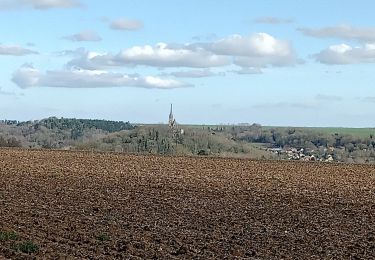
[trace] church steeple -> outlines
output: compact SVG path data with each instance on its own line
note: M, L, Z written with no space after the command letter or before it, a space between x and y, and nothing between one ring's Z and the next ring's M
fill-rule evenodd
M176 125L176 122L173 115L173 108L171 103L169 118L169 123L168 121L169 127L173 129Z
M170 110L169 119L173 119L173 114L172 105L171 103Z

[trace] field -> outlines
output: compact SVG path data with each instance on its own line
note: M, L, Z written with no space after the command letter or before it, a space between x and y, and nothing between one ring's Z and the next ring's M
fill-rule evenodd
M304 130L309 130L314 131L320 133L332 135L336 134L336 133L340 135L351 135L358 138L368 138L371 136L369 135L375 136L375 128L355 128L335 127L284 127L274 126L276 127L268 126L264 126L265 129L275 128L278 129L285 129L292 128Z
M372 135L375 136L375 128L342 128L328 127L324 127L318 128L320 127L315 128L313 127L311 128L307 128L309 129L318 131L322 133L333 134L338 133L336 134L345 135L352 135L356 137L363 138L369 138L371 134Z
M375 128L361 128L339 127L299 127L277 126L261 126L265 129L289 129L291 128L305 130L309 130L314 131L320 133L332 135L338 133L336 134L343 135L351 135L355 137L362 138L369 138L371 134L372 135L375 136ZM186 125L186 126L194 128L198 128L207 127L215 128L225 126L227 127L229 125Z
M25 259L41 258L142 259L160 258L177 259L375 259L375 167L364 165L313 163L212 158L151 156L105 153L20 150L0 149L0 258Z

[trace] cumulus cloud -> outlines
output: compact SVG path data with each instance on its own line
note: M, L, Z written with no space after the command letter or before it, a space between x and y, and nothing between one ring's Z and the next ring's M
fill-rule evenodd
M80 48L72 51L67 50L60 54L63 55L73 56L73 59L67 63L67 68L79 68L83 69L90 70L106 69L112 67L120 67L121 65L116 59L114 55L106 52L100 52L88 51L84 48Z
M208 69L204 69L202 70L195 70L181 71L171 72L170 75L180 78L199 78L216 76L221 75L225 75L222 73L215 73Z
M268 34L264 33L257 33L247 37L235 34L223 39L217 41L213 43L209 47L213 52L226 55L243 56L250 56L277 55L282 55L289 54L290 50L287 42L275 39L274 37Z
M145 65L159 67L192 67L201 68L222 66L229 64L229 60L225 57L213 54L201 48L197 48L193 50L183 47L179 48L171 47L164 43L160 43L155 46L146 45L144 46L136 46L125 50L116 56L123 63L127 63L135 65Z
M293 23L294 21L294 20L289 18L287 19L280 18L276 17L268 16L264 16L266 17L260 17L255 19L254 21L255 23L266 24L275 24L273 25L280 24L286 24Z
M9 9L28 8L32 8L41 10L45 10L55 8L70 8L81 7L82 5L80 1L76 0L0 0L0 10Z
M69 62L67 66L74 67L78 67L86 69L98 69L116 66L137 66L141 65L161 68L170 67L205 68L219 67L234 64L246 68L262 68L270 66L290 66L301 62L297 58L291 45L289 42L277 39L270 35L263 33L258 33L251 36L245 37L239 35L235 35L213 42L201 43L179 44L169 45L165 43L159 43L154 46L148 45L131 47L123 50L116 54L91 52L82 50L76 53L74 59Z
M169 89L186 87L190 87L191 85L177 81L173 79L167 79L151 76L147 76L143 77L138 75L131 75L95 70L97 71L89 70L61 70L42 72L36 69L31 64L26 64L14 72L12 79L20 88L39 87L75 88L97 88L120 87L135 87L146 88Z
M86 69L93 69L110 67L115 66L133 66L142 65L156 67L180 67L203 68L216 67L230 64L230 58L220 55L216 55L201 48L192 50L183 47L179 48L171 47L164 43L160 43L155 46L146 45L144 46L137 46L126 49L115 55L107 53L85 52L81 51L78 56L68 63L68 66L78 67Z
M341 44L337 45L333 45L329 47L314 55L313 56L318 62L330 65L350 64L363 63L375 63L375 44L365 44L361 46L355 47L350 46L346 44Z
M110 28L116 30L127 30L134 31L139 30L143 28L143 24L141 21L137 20L133 20L124 18L119 18L121 19L117 19L110 22Z
M96 32L92 31L83 31L76 34L71 35L63 37L65 39L78 42L85 41L97 42L102 40L102 39Z
M85 48L81 47L79 48L78 48L74 50L68 49L62 51L58 51L54 53L57 55L60 56L66 56L75 57L80 55L84 53L86 53L86 52Z
M6 45L0 44L0 55L20 56L23 56L31 54L38 54L38 52L33 51L29 49L16 45Z
M277 66L288 66L297 64L299 62L290 43L286 41L277 39L270 35L265 33L257 33L246 37L239 35L233 35L210 44L208 48L215 54L234 56L234 64L244 67L265 67L270 65Z
M301 61L296 59L294 55L283 56L279 56L275 56L251 57L235 57L234 61L234 65L235 64L242 67L256 67L261 68L269 66L275 66L277 67L292 66L302 62Z
M375 27L354 27L350 25L340 25L336 26L326 27L320 29L304 28L297 29L306 35L318 38L338 38L348 40L356 40L362 42L375 42Z
M241 75L248 75L261 74L263 73L261 69L259 68L248 68L244 67L239 70L231 70L230 72Z

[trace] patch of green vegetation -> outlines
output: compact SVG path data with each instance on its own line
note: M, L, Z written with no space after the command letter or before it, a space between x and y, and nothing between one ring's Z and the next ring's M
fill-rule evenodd
M15 232L11 231L0 231L0 241L6 241L13 240L17 240L19 237Z
M38 245L31 241L26 241L21 243L20 243L16 245L16 249L24 253L30 254L35 253L39 251L39 247Z
M369 138L371 135L375 137L375 128L339 128L331 127L328 127L324 128L310 128L311 130L315 130L319 131L323 133L333 134L346 135L350 135L361 138Z
M107 241L111 240L110 239L110 237L106 234L101 234L99 235L95 238L98 238L96 239L102 242Z
M115 151L119 152L142 153L162 154L171 155L207 155L211 156L259 158L265 157L270 159L271 155L263 150L258 146L250 144L244 140L234 140L230 132L232 128L227 126L218 126L214 128L209 127L195 128L190 128L186 126L178 126L185 131L172 132L167 125L145 125L139 126L132 130L123 131L108 135L99 140L84 142L76 146L76 149L81 150Z
M335 134L342 135L349 135L360 138L368 138L371 136L375 137L375 128L356 128L334 127L293 127L271 126L263 126L264 129L278 129L283 130L287 129L308 130L324 134L335 135Z

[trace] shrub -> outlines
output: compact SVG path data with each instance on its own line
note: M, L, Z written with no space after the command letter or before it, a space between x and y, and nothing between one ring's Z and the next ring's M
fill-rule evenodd
M208 154L209 153L205 150L201 149L202 150L199 150L197 154L201 156L207 156Z

